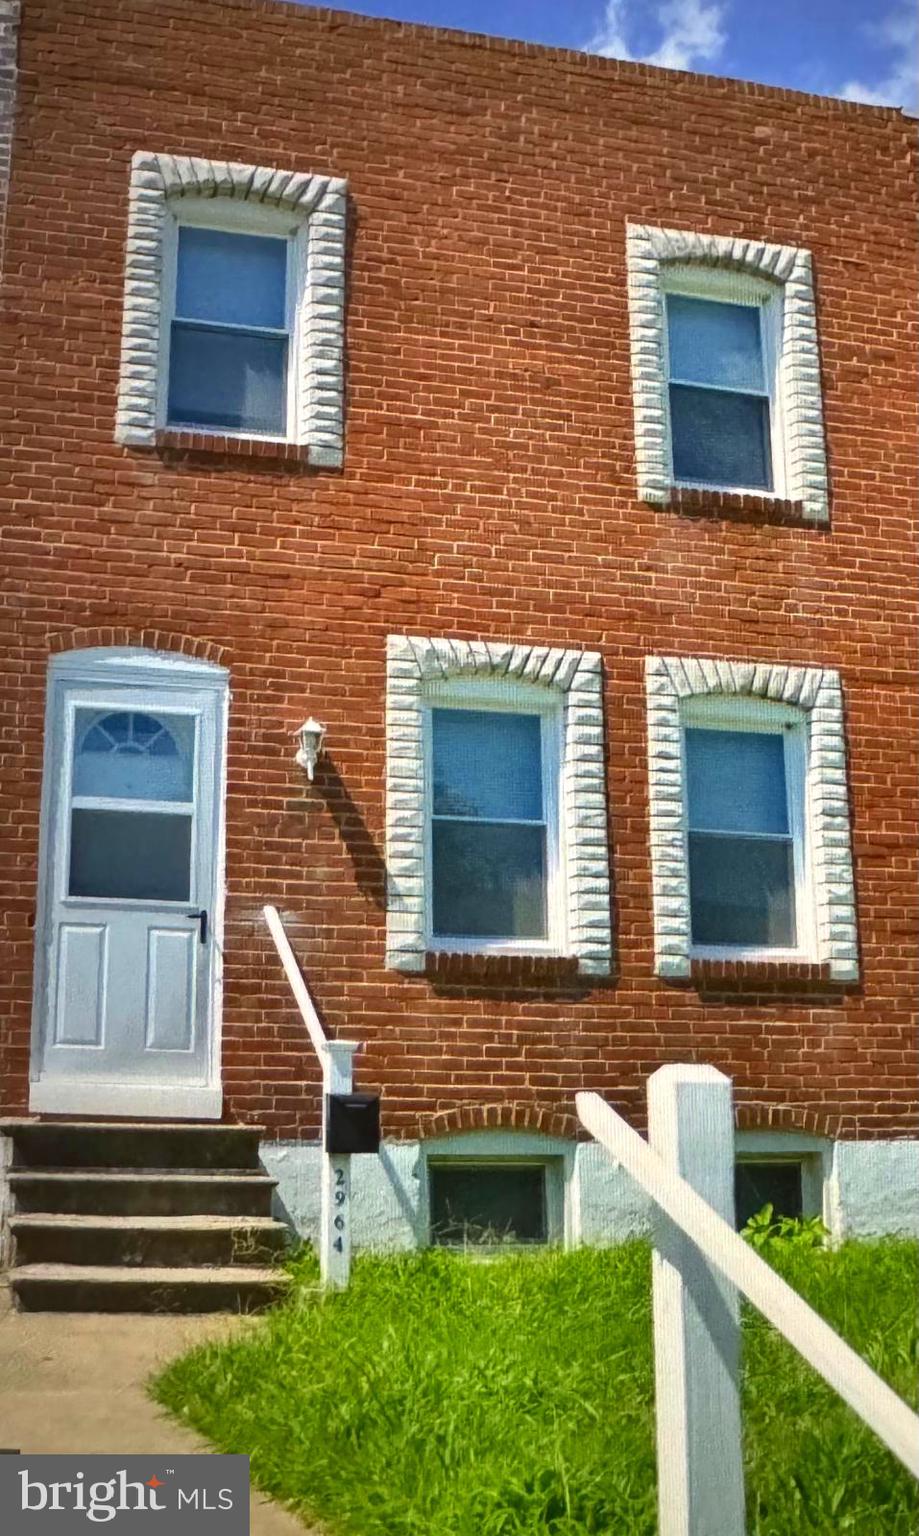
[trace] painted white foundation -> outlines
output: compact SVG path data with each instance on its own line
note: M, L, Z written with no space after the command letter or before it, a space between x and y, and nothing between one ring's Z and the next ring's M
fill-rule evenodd
M12 1211L12 1200L9 1177L12 1166L12 1157L13 1145L10 1137L0 1132L0 1273L10 1265L12 1247L9 1221Z
M428 1242L427 1159L456 1156L494 1160L506 1157L543 1157L549 1160L549 1228L554 1240L569 1245L614 1243L650 1233L650 1203L632 1179L595 1143L574 1143L530 1133L481 1131L423 1142L383 1142L379 1156L352 1157L352 1233L355 1249L393 1252L423 1246ZM737 1139L737 1152L758 1155L800 1154L805 1160L805 1204L813 1213L821 1212L835 1239L895 1234L919 1237L919 1142L842 1142L835 1144L779 1133L740 1133ZM278 1180L277 1212L301 1236L316 1241L320 1224L320 1149L318 1143L263 1142L260 1155L268 1173Z
M890 1234L919 1236L919 1141L869 1142L842 1142L835 1143L829 1182L830 1224L835 1235L846 1238Z

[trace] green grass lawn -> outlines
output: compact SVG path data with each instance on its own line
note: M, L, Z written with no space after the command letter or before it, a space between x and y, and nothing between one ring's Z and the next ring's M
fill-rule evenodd
M649 1248L636 1242L616 1249L517 1255L482 1263L437 1250L397 1259L359 1259L349 1292L321 1300L310 1255L294 1263L295 1291L290 1300L232 1342L200 1348L169 1366L152 1387L157 1399L227 1452L250 1453L253 1483L341 1536L656 1536ZM744 1322L744 1390L749 1536L838 1536L914 1536L919 1522L917 1487L892 1456L766 1323L749 1313ZM919 1243L848 1244L836 1251L770 1248L767 1255L797 1289L909 1402L916 1403Z

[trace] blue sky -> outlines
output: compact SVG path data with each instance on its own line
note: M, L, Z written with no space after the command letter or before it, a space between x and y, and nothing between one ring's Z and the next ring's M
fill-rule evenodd
M808 91L918 110L919 11L915 0L366 0L356 5L330 0L336 9L494 34L708 73L722 74Z

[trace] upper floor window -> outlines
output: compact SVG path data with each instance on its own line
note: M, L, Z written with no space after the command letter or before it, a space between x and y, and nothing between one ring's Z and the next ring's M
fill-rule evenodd
M667 505L681 486L771 497L792 503L800 517L823 522L829 515L815 302L810 252L743 238L630 225L627 234L628 281L636 463L640 498Z
M755 302L741 303L704 298L670 290L666 295L670 426L674 482L772 492L775 486L771 416L774 404L774 372L766 345L764 304Z
M128 445L154 446L163 431L193 430L197 437L266 439L301 448L311 464L337 466L342 463L345 216L346 184L332 178L197 158L138 152L132 162L120 381L115 438Z
M431 766L429 804L430 892L430 942L432 948L535 946L553 941L558 952L564 951L563 918L557 895L559 857L556 807L559 764L557 708L509 713L493 700L493 708L468 707L459 699L456 707L432 707L429 714ZM480 707L485 699L468 700Z
M288 300L291 241L282 236L183 225L176 229L175 291L169 343L167 422L171 425L204 426L242 433L288 437L290 410L289 368L291 319Z

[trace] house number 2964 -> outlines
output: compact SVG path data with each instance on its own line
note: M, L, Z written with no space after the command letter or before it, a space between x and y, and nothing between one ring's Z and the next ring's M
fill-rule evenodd
M332 1223L336 1233L332 1245L334 1249L340 1253L343 1251L343 1236L346 1225L344 1210L347 1198L345 1170L338 1168L335 1172L334 1202L335 1212Z

